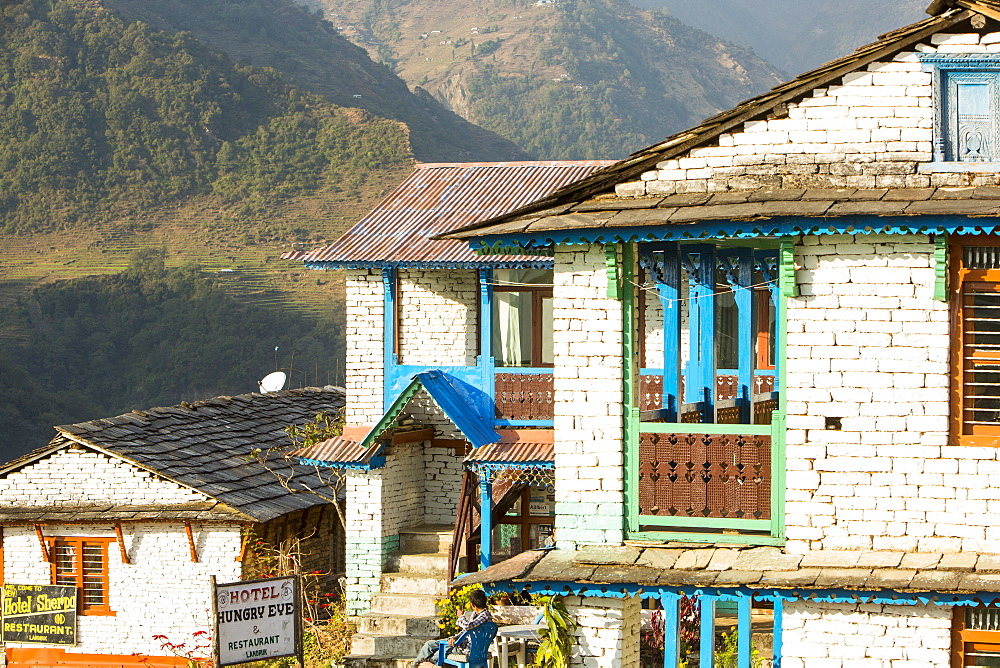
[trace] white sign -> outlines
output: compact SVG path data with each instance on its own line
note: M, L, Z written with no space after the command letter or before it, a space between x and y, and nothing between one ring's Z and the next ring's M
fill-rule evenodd
M299 599L296 577L284 577L217 585L215 590L216 626L215 636L218 650L218 666L229 666L269 658L292 656L298 655L299 641Z

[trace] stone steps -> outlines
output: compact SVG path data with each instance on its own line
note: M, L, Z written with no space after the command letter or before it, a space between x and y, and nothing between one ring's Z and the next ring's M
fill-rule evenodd
M340 665L346 668L408 668L416 654L427 640L439 637L436 614L436 600L448 594L447 576L449 552L452 541L452 526L422 526L400 532L400 550L388 558L387 571L381 576L380 591L371 598L371 612L357 618L359 632L352 639L351 654L345 657Z

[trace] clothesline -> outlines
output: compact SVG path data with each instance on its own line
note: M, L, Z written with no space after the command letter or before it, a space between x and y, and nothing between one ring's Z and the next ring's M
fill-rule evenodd
M767 287L776 285L776 280L771 280L747 286L734 286L729 289L717 292L690 297L673 299L663 299L660 295L659 291L654 288L647 287L645 284L640 284L633 281L629 281L630 284L640 289L654 294L663 301L675 303L725 294L739 290L750 290L762 287Z

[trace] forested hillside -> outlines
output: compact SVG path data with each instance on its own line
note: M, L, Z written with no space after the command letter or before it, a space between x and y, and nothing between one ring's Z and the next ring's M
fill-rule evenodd
M333 360L342 359L341 324L334 320L335 307L326 318L311 319L285 309L265 308L244 304L227 293L213 277L194 264L167 270L163 251L149 250L135 254L129 267L118 275L58 282L38 288L20 298L14 315L31 334L20 344L5 346L0 356L0 462L45 444L54 434L51 426L219 395L257 391L255 381L274 368L275 359L282 368L294 363L293 387L341 381L333 375Z
M362 108L382 118L398 120L406 124L415 156L421 161L491 161L527 159L527 155L509 141L470 123L448 110L420 87L410 91L406 83L386 67L371 60L365 51L341 36L332 24L290 0L246 0L239 2L223 0L103 0L104 4L129 21L139 20L169 32L187 31L211 47L227 54L236 61L274 68L299 88L316 94L340 106Z
M97 5L69 0L21 0L0 7L0 221L0 230L31 231L81 224L144 210L197 195L213 194L236 219L267 213L268 207L294 195L311 192L345 177L402 164L411 159L404 126L354 110L341 109L316 96L290 87L274 70L235 65L189 35L158 32L140 23L128 24Z
M768 0L631 0L636 6L652 9L664 9L680 20L735 43L751 47L761 56L792 76L849 53L857 47L874 41L877 35L923 19L929 0Z
M531 0L346 0L312 0L321 3L344 33L393 65L406 81L423 87L470 120L510 139L539 159L620 158L777 84L778 71L745 48L734 46L661 13L642 12L623 0L562 0L548 3Z

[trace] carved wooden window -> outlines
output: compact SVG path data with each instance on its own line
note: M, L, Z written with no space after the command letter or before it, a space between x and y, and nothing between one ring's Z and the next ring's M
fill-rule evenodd
M998 124L996 120L998 109L997 73L956 72L946 74L946 95L944 101L943 117L946 130L946 160L958 162L995 162L1000 156L998 149Z
M115 615L110 607L109 598L108 546L112 539L102 538L55 537L48 540L51 557L51 583L55 585L77 586L79 610L81 614L98 615Z
M1000 162L1000 123L997 118L1000 113L1000 58L991 54L928 54L921 57L924 71L932 73L936 116L934 144L934 163L952 163L930 167L930 171L942 168L946 171L968 171L974 168L974 164Z
M995 443L995 437L1000 435L1000 239L975 238L956 244L953 251L953 263L957 287L955 305L957 313L954 351L953 410L953 433L959 443L973 445Z

